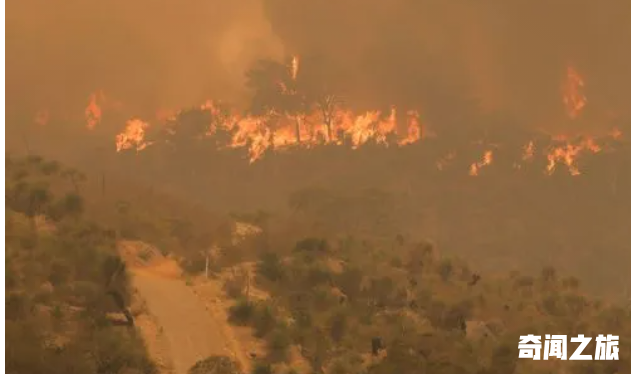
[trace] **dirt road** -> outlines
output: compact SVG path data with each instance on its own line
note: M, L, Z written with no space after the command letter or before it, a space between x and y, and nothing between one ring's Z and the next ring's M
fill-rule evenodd
M243 357L234 340L226 336L226 321L213 315L194 292L191 286L187 285L180 275L179 269L174 261L167 259L156 253L151 253L151 260L139 261L137 256L138 248L138 243L123 243L121 247L132 277L133 285L145 303L147 311L153 318L166 347L168 358L161 357L161 361L169 361L175 374L186 374L189 368L199 360L212 355L225 355L233 358L243 365ZM143 333L146 340L150 334ZM157 345L147 342L147 346ZM140 250L146 251L147 247Z

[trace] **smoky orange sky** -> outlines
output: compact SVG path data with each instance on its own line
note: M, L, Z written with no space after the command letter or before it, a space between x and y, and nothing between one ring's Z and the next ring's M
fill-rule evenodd
M7 83L9 110L27 106L30 110L45 107L57 112L76 110L80 117L91 92L103 90L107 97L122 103L127 111L141 114L161 108L174 108L197 104L201 100L210 97L233 99L243 91L243 72L248 64L257 58L282 56L282 47L272 34L262 12L261 3L257 0L241 0L235 3L218 0L157 1L149 0L119 0L97 1L75 0L52 1L44 0L8 0L7 5Z
M320 57L342 74L338 85L348 96L348 102L358 107L384 106L388 103L411 107L421 107L435 126L466 126L470 112L499 114L531 127L593 129L616 117L629 115L631 71L631 2L627 0L518 0L514 1L362 0L314 1L276 0L198 0L176 1L130 0L85 1L8 0L7 5L7 112L45 107L62 111L77 111L79 117L90 93L100 89L122 103L127 112L139 114L153 112L160 108L195 105L208 98L238 100L246 97L243 74L256 58L281 59L290 54ZM565 117L560 91L569 64L584 77L588 101L584 118L569 123Z

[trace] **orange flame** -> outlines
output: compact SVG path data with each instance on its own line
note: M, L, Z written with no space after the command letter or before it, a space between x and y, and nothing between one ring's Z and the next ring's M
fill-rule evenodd
M299 68L299 58L298 56L294 56L292 57L291 66L291 76L293 80L296 80L298 74Z
M483 167L491 164L493 160L493 151L489 150L487 150L486 152L485 150L483 157L481 161L471 164L469 172L470 177L471 176L478 176L479 174L479 170Z
M408 119L407 133L405 137L399 141L399 145L403 145L412 144L422 139L423 139L424 135L421 124L419 119L419 115L417 111L409 111L408 114L409 121Z
M308 114L280 114L272 112L260 117L251 116L229 115L211 126L208 136L213 136L217 131L222 130L232 134L230 143L225 146L229 148L247 148L250 162L260 159L268 149L281 150L294 146L309 148L322 144L332 144L341 145L346 139L354 150L371 141L384 146L390 145L392 139L397 137L396 108L392 107L388 116L384 119L380 111L371 111L358 115L349 110L335 110L330 121L331 131L330 139L322 113L315 112ZM401 146L417 142L422 139L422 128L417 112L409 112L405 136L393 143ZM219 116L212 101L203 107L212 111L214 117Z
M98 91L98 92L91 94L89 98L89 102L85 110L85 116L87 124L87 128L91 130L95 128L100 122L102 117L102 110L101 106L105 100L105 97L102 91Z
M134 149L138 151L144 150L150 144L145 141L145 134L146 130L149 126L149 124L139 119L132 119L127 122L124 131L116 136L116 149L118 153L124 150Z
M558 164L561 163L566 165L569 171L571 176L577 176L581 174L580 170L576 164L576 160L582 152L586 152L597 153L601 151L601 147L595 143L595 141L591 138L586 138L575 144L568 141L564 144L560 146L554 147L551 150L547 155L548 163L546 167L546 173L549 175L553 174Z
M572 120L578 117L587 103L586 97L582 92L584 85L584 80L574 67L570 66L567 69L567 73L566 80L563 86L563 101L568 115Z

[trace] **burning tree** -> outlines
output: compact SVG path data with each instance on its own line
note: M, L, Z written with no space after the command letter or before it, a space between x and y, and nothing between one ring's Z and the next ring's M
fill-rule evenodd
M247 74L247 85L254 92L251 108L252 113L259 115L273 113L284 115L295 120L295 132L297 143L301 143L301 136L302 124L306 122L307 115L315 109L320 113L323 123L326 127L326 140L330 141L334 138L333 127L336 111L339 107L340 103L339 95L333 90L330 77L326 76L325 71L321 64L311 63L302 68L297 57L293 57L290 63L286 64L268 60L260 60Z

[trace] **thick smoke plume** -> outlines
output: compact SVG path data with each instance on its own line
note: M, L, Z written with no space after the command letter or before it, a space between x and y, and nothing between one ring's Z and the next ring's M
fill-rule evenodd
M233 100L243 95L243 75L248 66L258 58L282 58L282 47L272 34L259 1L245 0L231 2L218 0L157 1L149 0L119 0L97 1L73 0L54 1L42 0L9 0L6 5L7 23L7 86L8 108L10 112L47 110L54 114L82 117L90 93L102 90L106 96L121 103L127 112L140 115L163 108L171 109L194 104L210 97Z

